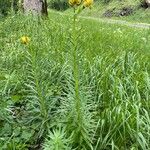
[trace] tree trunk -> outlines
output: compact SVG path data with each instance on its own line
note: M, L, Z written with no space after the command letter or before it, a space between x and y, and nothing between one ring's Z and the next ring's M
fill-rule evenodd
M42 15L46 15L47 16L48 15L47 6L47 0L24 0L23 3L24 12L27 13L37 14Z

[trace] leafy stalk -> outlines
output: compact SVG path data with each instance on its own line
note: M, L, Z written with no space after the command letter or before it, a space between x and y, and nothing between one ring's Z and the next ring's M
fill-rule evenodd
M79 86L79 67L78 62L79 62L78 58L77 45L77 37L76 24L77 14L75 12L75 7L74 9L73 24L73 43L74 41L73 46L74 44L73 53L73 74L75 85L74 84L75 92L75 96L76 106L77 116L78 124L80 125L82 124L81 119L82 121L81 117L82 113L81 112L81 107L80 109L81 105L80 93Z

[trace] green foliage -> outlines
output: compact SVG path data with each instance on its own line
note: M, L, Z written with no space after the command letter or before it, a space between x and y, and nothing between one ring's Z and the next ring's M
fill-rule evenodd
M55 150L71 150L71 147L69 146L70 140L71 139L67 138L66 133L64 128L63 130L60 126L59 129L56 129L49 133L49 137L47 138L43 146L44 150L50 150L48 149Z
M150 141L149 135L150 131L150 101L149 103L150 95L150 63L150 57L149 30L136 29L117 25L113 25L97 22L93 20L82 19L76 22L75 34L72 34L73 30L72 17L53 12L50 12L49 19L43 20L29 16L22 16L16 15L12 17L8 17L5 21L0 22L0 33L1 37L0 42L0 117L0 148L8 150L14 149L19 150L43 148L45 150L51 149L58 150L62 149L93 150L115 149L144 150L149 149ZM30 40L29 44L25 45L21 44L20 39L23 36L28 36Z
M7 0L3 1L5 0L0 0L0 12L1 14L6 15L10 9L11 5L11 1L9 0Z
M49 0L48 3L49 8L62 11L68 9L69 8L68 1L69 0Z
M1 14L5 16L9 13L9 12L13 10L13 11L17 11L18 9L18 1L20 0L0 0L0 16Z

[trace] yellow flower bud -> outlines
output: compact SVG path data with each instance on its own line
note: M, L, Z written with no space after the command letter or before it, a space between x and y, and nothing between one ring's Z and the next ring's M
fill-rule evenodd
M84 0L83 3L84 7L89 7L93 4L93 0Z
M24 44L28 44L30 42L30 38L26 36L22 36L24 37L21 37L21 43Z
M80 5L81 4L81 0L69 0L69 4L72 6L76 5Z

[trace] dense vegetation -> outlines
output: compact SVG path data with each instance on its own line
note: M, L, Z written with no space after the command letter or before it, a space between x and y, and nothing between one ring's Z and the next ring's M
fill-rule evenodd
M0 0L0 18L2 16L6 16L7 15L12 11L16 12L18 10L19 4L19 0Z
M0 98L0 149L5 150L12 150L41 149L48 150L73 150L71 149L86 150L90 149L97 150L148 150L150 147L150 66L150 46L149 42L150 38L150 30L136 29L122 26L110 25L85 19L81 19L76 22L76 28L72 22L72 17L59 15L58 13L50 12L49 18L45 20L20 15L10 16L0 23ZM21 43L20 38L24 36L28 37L27 43Z

